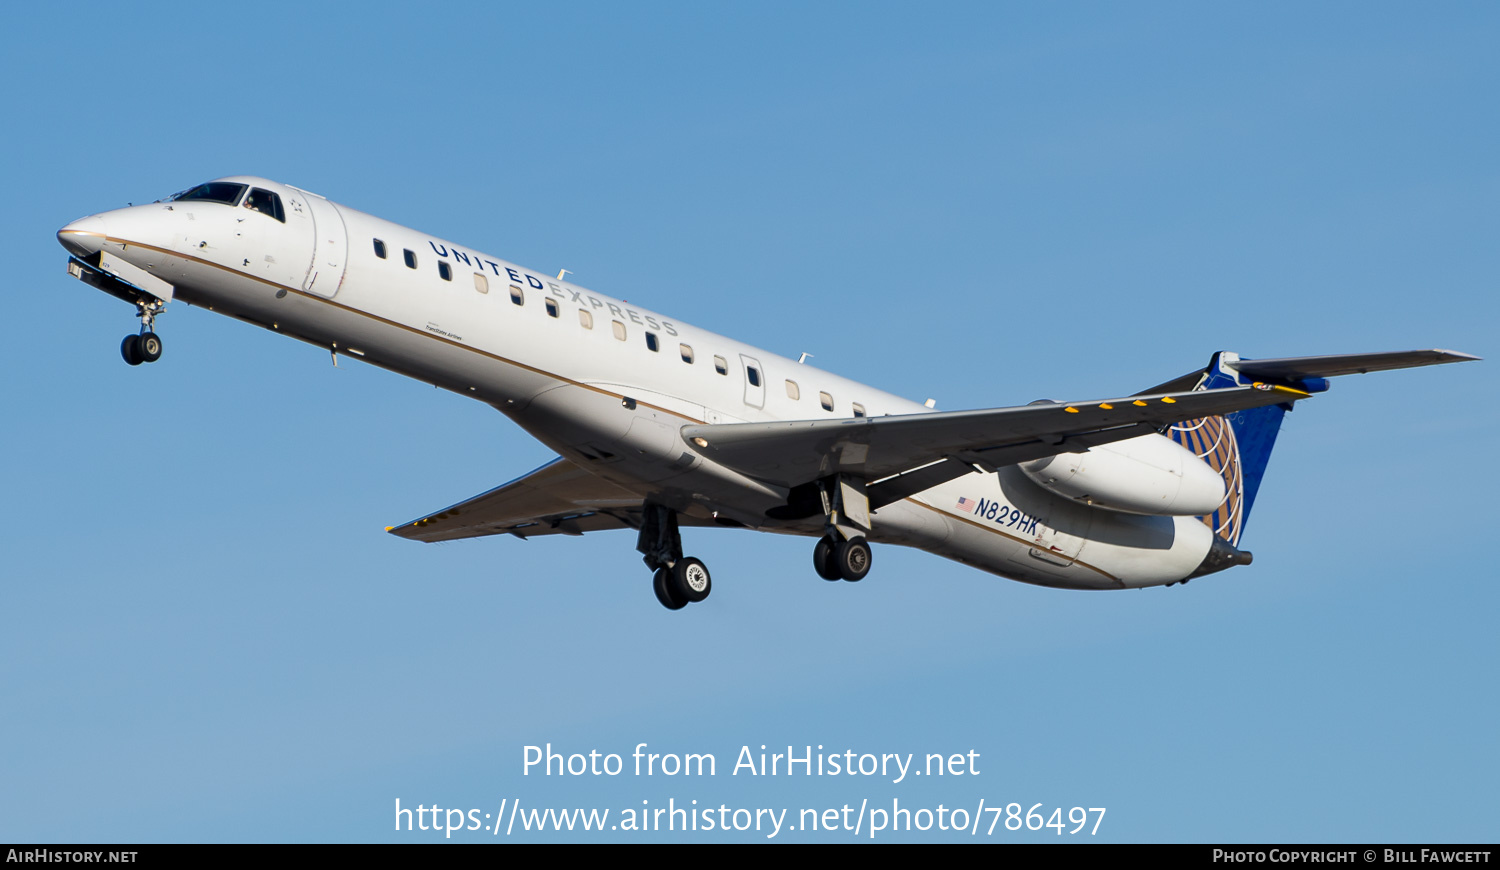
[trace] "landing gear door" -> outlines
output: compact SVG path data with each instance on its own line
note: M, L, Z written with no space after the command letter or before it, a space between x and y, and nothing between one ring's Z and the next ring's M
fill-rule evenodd
M336 205L320 196L302 190L313 218L315 236L313 257L302 289L320 296L331 298L336 294L343 278L348 254L348 243L346 227Z

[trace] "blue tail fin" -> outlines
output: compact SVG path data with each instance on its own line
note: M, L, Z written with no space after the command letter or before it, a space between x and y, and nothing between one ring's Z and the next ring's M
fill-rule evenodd
M1202 418L1173 425L1165 433L1201 458L1224 478L1227 493L1225 501L1214 513L1201 518L1218 536L1232 545L1238 545L1262 480L1284 416L1291 406L1287 403L1244 410L1220 417ZM1210 390L1241 386L1252 382L1229 367L1240 360L1236 353L1215 353L1206 369L1199 373L1193 389ZM1299 381L1295 386L1310 391L1326 390L1326 382L1314 383Z
M1237 546L1260 485L1285 412L1291 410L1290 403L1236 412L1226 416L1193 420L1170 427L1166 434L1199 456L1223 476L1228 496L1216 512L1201 518L1222 540ZM1260 382L1286 386L1309 394L1328 390L1327 377L1477 360L1476 356L1447 349L1424 350L1243 360L1236 353L1222 352L1215 354L1206 368L1150 389L1143 394L1230 388Z

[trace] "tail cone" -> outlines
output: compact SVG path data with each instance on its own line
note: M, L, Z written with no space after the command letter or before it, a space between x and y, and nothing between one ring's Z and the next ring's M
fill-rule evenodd
M1250 564L1254 559L1251 552L1238 549L1222 538L1215 536L1209 551L1200 565L1186 580L1218 572L1231 567Z

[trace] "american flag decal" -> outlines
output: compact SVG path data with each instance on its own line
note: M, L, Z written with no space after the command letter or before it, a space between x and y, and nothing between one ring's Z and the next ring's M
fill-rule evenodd
M957 501L957 509L971 514L976 506L976 501L961 497Z

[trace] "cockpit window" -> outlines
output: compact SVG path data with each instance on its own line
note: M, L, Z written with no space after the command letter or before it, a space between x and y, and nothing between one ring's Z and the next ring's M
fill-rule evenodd
M285 224L285 216L279 196L275 193L254 187L244 201L244 207L257 211L272 217Z
M172 201L192 201L196 200L220 203L234 206L246 189L248 185L225 182L211 182L202 184L187 191L172 197Z

